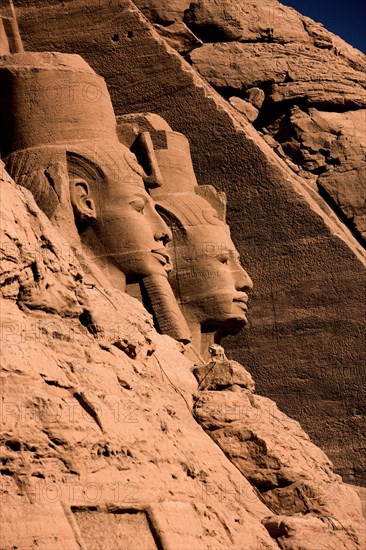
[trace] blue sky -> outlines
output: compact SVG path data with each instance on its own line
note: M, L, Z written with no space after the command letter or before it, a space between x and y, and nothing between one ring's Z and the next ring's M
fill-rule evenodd
M355 47L366 53L366 0L281 0L281 3L292 7L301 13L324 25L327 29L336 34Z

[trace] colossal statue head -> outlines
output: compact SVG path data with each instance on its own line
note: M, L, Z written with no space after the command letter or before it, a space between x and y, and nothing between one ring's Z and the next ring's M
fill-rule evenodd
M213 335L218 333L222 335L236 332L247 323L247 310L248 292L252 287L252 280L240 264L238 253L231 239L229 228L225 222L226 208L225 193L219 193L210 185L198 185L193 168L188 140L181 134L173 131L164 120L153 114L118 116L120 139L131 145L135 137L149 132L154 145L154 156L159 168L163 183L160 187L150 190L160 212L172 230L173 239L168 246L173 262L173 268L169 275L169 280L179 304L191 330L194 343L204 354ZM148 171L147 152L138 153L138 139L135 143L136 153Z
M32 53L28 52L0 57L0 150L8 171L15 181L31 190L39 206L74 246L80 245L84 253L106 273L113 285L123 290L126 282L144 281L152 296L155 316L162 330L183 341L189 341L188 328L178 308L167 280L167 271L170 265L165 245L171 238L171 232L161 217L157 214L153 200L145 189L145 185L159 185L158 173L147 175L127 146L123 145L118 139L114 112L105 82L77 55L54 53Z
M173 290L197 342L197 329L202 334L220 331L221 335L235 332L247 324L247 314L248 290L253 286L249 276L240 264L238 253L231 239L228 226L218 217L218 211L200 196L187 193L182 193L174 196L161 194L155 198L173 233L173 240L169 246L174 266L169 278ZM221 201L213 188L203 186L212 203Z

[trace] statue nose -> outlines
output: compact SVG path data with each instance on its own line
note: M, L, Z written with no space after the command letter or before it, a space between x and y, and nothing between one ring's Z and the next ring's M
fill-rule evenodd
M165 231L161 231L155 232L154 237L155 240L158 241L162 241L165 246L168 242L172 241L172 234L169 228L167 226Z
M241 268L237 270L235 281L235 289L239 291L248 291L252 289L253 287L253 282L248 273L242 268Z
M156 211L156 220L155 218L156 223L155 227L154 238L157 241L162 241L165 246L168 242L172 241L173 237L172 233L170 229L163 219L160 216Z

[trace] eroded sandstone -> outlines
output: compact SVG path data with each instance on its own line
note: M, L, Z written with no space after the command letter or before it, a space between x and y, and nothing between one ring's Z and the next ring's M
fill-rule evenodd
M208 392L191 400L197 386L190 373L193 364L181 356L182 348L154 332L149 315L134 301L110 286L101 273L99 282L89 274L87 259L67 244L67 261L53 244L52 229L27 194L15 192L16 200L5 204L6 222L12 230L6 231L4 305L7 350L4 360L6 377L5 406L7 431L5 439L5 499L7 503L7 541L12 545L15 520L21 512L25 527L21 534L24 545L75 547L101 526L118 531L132 525L143 530L145 543L169 548L239 546L245 525L248 548L268 547L299 548L305 545L361 547L360 512L353 492L342 485L324 454L310 443L302 430L275 408L270 427L260 426L264 433L258 435L255 412L268 413L268 402L258 396L249 397L253 379L238 364L211 377L198 378ZM225 117L214 118L215 138L228 131L230 120L238 134L248 132L240 144L246 152L258 152L256 170L271 166L276 190L295 209L301 205L302 221L315 223L313 236L324 235L324 247L338 253L351 273L359 274L353 262L358 247L340 226L318 210L317 201L299 191L298 184L265 148L262 156L256 148L265 147L256 134L201 81L183 64L185 77L184 99L204 88L202 106L215 105L209 114L225 113ZM240 467L264 494L260 498L247 482L237 490L243 479L198 427L189 416L198 411L203 425L211 393L212 407L221 409L221 418L208 416L208 432L214 426L218 442L232 462ZM323 160L343 155L343 139L327 152L313 150L317 135L301 137L305 159L301 171L330 164ZM26 514L46 515L43 505L50 504L52 490L58 495L52 509L64 528L64 540L57 539L52 521L46 535L25 521ZM278 351L277 313L286 323L299 321L294 294L289 300L277 288L278 311L274 311ZM125 24L111 35L115 47L122 36L130 41L145 23L137 14L136 26L129 27L136 13L125 5ZM123 405L123 424L136 424L136 402L143 412L144 420L139 440L135 427L112 427ZM23 203L36 220L33 224L24 214L25 228L14 227ZM330 50L326 36L309 23L314 41L321 47ZM143 487L143 495L136 505L138 516L129 518L130 498ZM234 411L243 404L251 434L239 423ZM272 137L272 143L286 160L286 150L297 149ZM163 43L145 26L143 30L160 52ZM199 174L205 173L205 161L210 165L217 152L200 159ZM304 125L294 109L292 123L300 135ZM309 300L311 309L317 301L306 288L297 295ZM265 301L254 327L264 321L269 306ZM200 484L205 485L205 505L197 504ZM296 439L292 446L285 437L279 444L274 436L283 433ZM336 289L328 297L325 293L321 306L331 305ZM142 484L123 473L128 469L143 479ZM166 57L177 70L176 58L168 48ZM357 403L348 413L357 426ZM120 107L131 100L127 90L126 98L114 99ZM231 430L226 432L219 423L227 416ZM324 188L337 195L331 181L324 180ZM348 208L349 216L361 220L362 213ZM239 146L235 150L235 162L242 166ZM36 237L28 254L28 232ZM303 378L295 376L287 382L302 385ZM256 109L266 104L256 92ZM102 18L102 27L112 31L115 21L110 25ZM233 500L235 513L242 505L245 511L232 518ZM233 175L225 159L216 174L223 168ZM169 111L169 93L166 105L162 97L160 107ZM120 498L120 481L128 494ZM194 137L197 125L186 124ZM303 447L314 470L303 459ZM263 255L262 240L258 239L258 251ZM255 212L256 223L264 201ZM279 175L288 178L282 188ZM327 414L332 414L332 404L327 403ZM272 246L276 232L269 231ZM180 478L177 463L186 475ZM114 541L100 541L103 548ZM355 57L350 66L358 71ZM308 515L288 518L289 513ZM318 239L316 252L323 251ZM163 474L155 467L165 465ZM157 371L150 367L155 358ZM352 199L341 197L344 205ZM12 196L12 188L2 186ZM198 467L201 457L206 467ZM224 506L230 506L230 519ZM244 98L251 98L249 87ZM340 344L349 337L347 330ZM230 187L223 179L222 188ZM328 137L321 136L322 146ZM154 450L148 446L153 438ZM304 264L311 260L305 254ZM330 275L329 286L335 283Z
M259 491L263 500L278 517L266 518L263 523L281 548L312 548L317 540L316 547L322 548L342 546L351 548L362 543L364 526L361 517L361 506L355 490L343 484L340 477L334 474L332 464L322 451L313 444L298 423L285 416L273 402L264 397L253 394L254 386L248 373L240 366L241 373L234 375L238 365L231 361L218 359L194 371L200 385L194 408L197 419L214 440L237 467ZM212 383L214 377L218 383Z
M80 531L75 525L79 520L69 518L79 510L89 510L95 514L133 509L148 515L164 548L215 548L219 545L237 548L244 535L248 548L276 548L261 521L267 511L250 486L204 433L192 417L192 395L196 388L189 361L183 357L179 345L167 337L161 337L153 329L150 317L136 300L111 288L106 279L97 287L88 285L88 277L66 243L61 241L57 232L36 205L30 193L2 179L2 215L16 206L16 217L2 216L2 235L10 235L23 253L32 248L47 273L70 272L69 281L57 276L59 290L78 288L78 293L82 295L84 312L89 312L99 330L89 331L81 316L64 316L64 303L55 301L53 310L45 307L43 297L35 293L32 308L19 307L15 295L8 292L6 279L2 287L1 309L2 321L2 377L1 381L2 463L1 478L2 548L19 545L29 548L76 548ZM52 266L49 262L49 249L41 245L46 234L51 247L63 245ZM119 343L122 338L134 344L136 352L133 357ZM239 486L243 492L241 501L236 501L232 489ZM225 493L222 518L219 511L221 490ZM49 523L47 510L51 506L55 520ZM28 285L37 291L38 281L34 279ZM23 521L15 527L15 518L22 516ZM47 528L41 528L38 521L48 522ZM21 265L22 254L15 265Z
M144 13L156 24L158 16L165 20L170 17L176 24L185 24L204 44L185 50L172 44L181 53L189 53L187 58L204 78L228 99L233 94L245 100L250 87L259 87L265 95L266 100L260 107L260 117L243 104L239 110L262 131L271 130L273 119L289 115L293 106L298 106L306 118L310 108L320 109L324 114L344 112L344 116L338 115L338 121L343 129L351 116L355 124L344 131L350 142L345 146L347 157L354 157L352 139L360 127L365 134L365 120L364 109L366 100L364 75L366 64L364 55L328 31L320 24L275 0L265 4L253 1L239 4L232 0L221 2L198 0L188 6L182 1L177 9L171 12L162 4L147 7L144 3ZM353 161L354 166L350 171L348 162L343 158L338 161L343 167L330 177L314 178L320 193L348 225L358 238L364 243L365 191L364 179L365 158L364 153ZM283 156L293 170L302 163L291 155L286 152ZM314 173L314 166L310 163L305 169L304 176ZM323 154L323 150L315 149L314 153ZM328 130L328 140L333 132ZM296 144L301 147L301 140Z
M104 548L114 548L122 536L129 540L134 529L140 529L135 548L161 547L168 549L203 548L241 548L245 539L245 548L303 548L304 536L310 545L314 539L335 549L340 542L350 549L363 548L359 530L360 506L354 492L341 484L324 453L315 447L296 422L290 420L269 400L250 393L254 385L250 376L241 365L231 362L198 368L199 386L191 373L194 364L183 356L181 345L154 332L150 317L136 300L112 288L105 278L97 286L88 284L88 276L69 247L38 208L29 192L14 185L7 177L2 179L2 212L12 212L13 216L2 216L2 234L10 235L21 251L29 249L31 244L46 272L70 272L68 283L58 276L59 288L76 288L85 315L64 317L62 302L56 302L52 311L45 307L43 299L36 292L32 308L22 306L3 284L1 288L2 342L1 472L2 544L4 548L20 545L30 548L89 548L92 540ZM52 265L48 262L49 252L42 244L46 233L50 246L62 248ZM135 355L118 343L123 339L135 345ZM93 321L94 331L85 320L86 312ZM37 289L38 281L32 280L30 287ZM211 437L205 434L194 415ZM305 502L310 506L305 510L300 504ZM105 535L111 529L114 535Z

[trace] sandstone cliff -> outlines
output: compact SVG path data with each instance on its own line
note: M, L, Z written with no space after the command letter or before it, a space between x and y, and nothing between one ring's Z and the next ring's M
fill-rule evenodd
M339 473L353 483L364 483L365 462L362 412L365 404L364 380L365 286L365 252L354 237L361 238L351 220L362 219L362 192L357 164L361 150L360 125L364 56L317 24L276 2L262 4L245 2L239 10L225 2L199 2L127 1L76 0L62 4L56 0L16 0L25 48L36 51L55 50L81 54L107 81L117 114L152 111L164 117L172 127L189 137L198 183L212 185L228 194L228 222L244 265L254 281L249 315L251 322L250 330L224 340L228 355L247 365L255 378L258 391L274 399L284 411L300 421L305 429L333 460ZM230 50L231 66L226 66L235 89L218 85L221 96L196 72L205 69L219 82L225 56ZM309 98L281 100L279 93L292 94L298 85ZM338 202L348 206L341 212L321 189L322 181L324 189L333 189ZM304 67L315 66L308 78L292 60L293 56L303 60ZM208 64L208 56L199 58L206 51L215 51L216 66ZM168 45L168 40L192 63L192 67ZM57 94L67 94L69 90L55 90L51 88L57 106ZM239 110L238 106L252 117L257 130ZM308 104L312 97L325 99L323 104ZM268 78L260 72L265 64L269 73ZM254 46L262 55L252 57ZM334 79L328 80L330 66ZM293 82L285 76L292 71ZM155 28L144 16L154 21ZM274 102L268 103L269 93Z
M366 222L365 111L366 98L365 85L366 57L319 24L275 0L270 2L225 0L216 3L210 0L184 1L169 3L151 0L136 0L136 4L153 23L165 39L182 54L205 79L251 121L280 156L325 198L358 237L365 243Z
M1 253L2 378L1 509L4 520L1 547L50 548L142 548L185 549L190 548L284 548L289 549L362 548L363 527L358 499L334 472L331 462L296 423L284 415L272 401L253 393L254 385L249 373L234 361L195 366L173 340L156 334L150 317L135 300L112 289L101 274L98 287L88 281L88 258L76 257L70 245L62 241L28 193L9 180L1 168ZM107 79L117 114L154 110L190 138L198 180L229 192L229 222L244 263L254 278L250 331L226 340L228 355L248 365L261 392L276 399L283 410L291 413L334 460L337 471L353 482L362 483L364 471L363 438L364 313L365 255L360 245L364 230L363 179L364 57L317 24L274 1L266 4L246 3L240 9L231 2L93 1L18 0L21 27L28 49L79 52ZM57 108L57 94L71 92L50 87Z
M269 549L362 548L363 524L359 500L354 491L341 483L326 455L311 443L298 424L281 413L272 401L253 394L254 383L243 367L233 362L201 366L192 373L194 364L183 356L184 348L173 339L156 334L150 317L136 300L111 288L101 274L97 285L88 283L88 258L76 258L72 246L63 241L27 191L17 185L1 170L1 315L2 321L1 436L1 548L113 549L128 548L176 550L222 548Z

